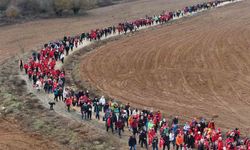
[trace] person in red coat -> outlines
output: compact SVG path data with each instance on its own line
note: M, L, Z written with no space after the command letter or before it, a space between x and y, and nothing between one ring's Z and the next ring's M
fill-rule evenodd
M32 78L33 71L30 69L29 71L28 69L28 75L30 81Z
M24 63L25 74L29 73L28 72L29 65L26 63L25 65Z
M209 128L214 130L215 128L215 124L213 120L211 120L208 125L208 129Z
M116 126L118 130L119 137L121 138L121 132L123 127L123 123L121 119L121 118L116 122Z
M70 97L71 98L67 98L65 102L67 107L68 112L70 112L70 107L72 103L72 98Z
M222 137L219 137L218 142L217 150L223 150L224 145L222 139Z

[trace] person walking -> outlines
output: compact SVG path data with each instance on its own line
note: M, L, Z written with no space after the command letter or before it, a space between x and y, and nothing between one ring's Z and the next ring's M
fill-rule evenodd
M121 133L123 125L123 123L120 117L119 119L116 123L116 126L118 130L119 137L121 138Z
M20 71L23 71L23 60L21 58L19 61L19 65Z
M94 108L95 114L95 118L99 120L100 120L100 113L101 107L99 103L98 101L94 107L96 108Z
M170 144L171 142L173 146L173 149L175 149L175 136L172 130L169 135Z
M130 137L128 143L130 150L136 150L136 146L137 142L135 136L133 135L131 136Z
M164 142L163 146L163 150L165 150L166 146L167 148L167 150L170 150L170 142L169 135L170 134L166 133L163 138Z
M110 127L112 131L113 134L114 132L113 125L113 121L111 113L108 117L107 119L106 117L106 129L107 133Z
M87 115L89 120L93 119L92 118L92 107L90 103L90 101L87 106Z
M63 64L64 62L64 57L65 57L63 52L60 56L60 59Z
M141 147L142 149L144 144L147 150L148 149L147 140L147 134L145 130L143 128L140 132L139 137L139 142L141 145Z
M81 108L82 112L82 120L84 117L86 121L87 117L88 106L86 102L84 102Z
M71 98L67 98L66 100L66 104L68 112L70 112L70 107L72 103L72 99Z
M184 141L183 136L180 134L178 134L176 138L176 150L180 150L178 149L182 150L183 145Z
M205 150L204 145L204 139L201 139L198 144L198 150Z
M157 135L155 135L152 142L152 146L153 150L158 150L158 139Z
M54 101L57 101L58 103L58 88L55 88L54 91Z
M193 134L189 134L187 138L187 148L190 149L194 149L195 145L195 140Z

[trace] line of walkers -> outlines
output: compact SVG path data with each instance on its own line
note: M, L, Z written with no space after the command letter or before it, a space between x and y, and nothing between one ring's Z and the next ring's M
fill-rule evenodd
M38 52L34 51L31 56L27 63L23 63L21 59L19 65L21 70L24 69L30 80L33 81L33 85L40 91L42 88L48 93L53 93L55 89L59 90L64 87L65 81L65 73L63 70L55 69L56 63L58 60L64 63L64 59L69 53L69 51L73 51L74 48L76 48L86 40L90 41L95 40L99 40L113 34L119 33L127 33L128 31L133 32L142 27L149 26L156 24L162 24L167 22L172 19L177 18L186 14L196 12L199 10L211 8L216 6L223 2L230 1L234 0L217 0L212 2L204 2L204 3L186 7L184 9L171 12L164 11L160 15L156 16L156 15L151 17L147 16L144 18L131 21L127 21L123 23L119 23L117 26L113 26L101 29L92 30L87 33L82 33L79 35L71 37L65 37L61 40L47 43L49 44L44 44L44 47L39 50Z
M119 134L120 139L127 128L131 134L128 142L130 149L136 149L137 141L138 140L139 146L144 147L148 150L150 146L154 150L162 149L165 150L170 150L170 148L178 150L189 150L193 149L204 150L250 150L250 138L241 138L240 130L237 128L229 131L224 135L222 135L221 129L217 128L213 119L208 121L204 118L195 118L184 124L180 124L178 116L176 116L172 119L168 119L163 117L160 111L155 112L147 110L140 110L131 108L130 104L128 102L126 105L120 104L113 100L107 101L104 96L91 99L88 91L75 91L67 87L64 93L65 102L69 111L75 107L79 107L80 111L82 114L82 119L92 120L92 113L94 113L95 119L100 120L100 116L105 123L106 131Z
M117 26L113 26L101 29L92 30L87 33L82 33L79 35L71 37L65 37L61 40L47 43L49 44L44 44L44 47L39 50L38 52L34 51L26 64L25 65L21 59L19 65L22 71L24 67L25 72L33 83L34 87L39 91L43 88L47 93L53 93L53 92L57 93L57 89L60 97L65 83L65 73L63 70L55 69L56 64L59 60L64 64L64 59L69 53L69 51L72 51L80 45L78 44L83 44L84 40L92 41L93 40L99 40L113 34L119 33L127 33L128 31L133 32L142 27L147 27L156 24L162 24L179 17L185 14L196 12L199 10L206 9L218 6L221 3L228 1L234 1L232 0L218 0L211 2L204 2L204 3L186 7L184 9L171 12L164 11L160 15L156 16L156 15L151 17L147 16L144 18L131 21L127 21L123 23L119 23Z
M224 2L231 1L235 0L217 0L212 2L204 2L204 3L186 7L184 9L171 12L164 11L160 15L151 17L147 16L145 18L128 21L123 23L119 23L117 26L113 26L101 29L91 30L90 32L71 37L65 37L61 40L47 43L49 44L44 44L44 47L39 50L38 52L34 51L26 64L21 59L19 65L21 70L25 69L25 72L30 80L33 81L33 85L39 92L42 88L48 93L55 93L55 95L58 95L58 98L62 98L62 91L64 87L65 83L65 74L64 70L55 69L56 64L59 60L64 64L64 59L69 53L69 51L72 51L80 45L78 44L83 44L84 40L92 41L93 40L99 40L113 34L119 33L127 33L128 31L133 32L142 27L147 27L156 24L162 24L179 17L185 14L196 12L200 10L215 7Z
M27 63L23 63L21 59L19 65L21 70L24 69L29 78L33 83L34 87L39 91L43 89L47 93L53 93L55 102L50 102L51 108L52 110L54 103L61 100L65 102L68 111L70 111L72 107L79 107L82 114L82 119L92 119L92 113L94 113L96 119L100 119L100 112L103 111L105 115L102 119L105 123L107 131L111 130L113 132L117 131L120 137L126 125L133 134L128 141L130 149L136 149L137 142L136 137L139 136L139 142L142 148L144 145L147 149L151 144L154 149L158 149L158 146L164 149L170 149L170 144L177 149L191 149L195 147L200 150L207 149L216 149L221 150L226 148L230 150L239 149L250 149L250 143L248 139L242 141L240 137L240 133L238 129L228 132L227 137L222 137L220 129L216 129L213 121L206 122L204 118L200 120L195 119L183 126L178 125L178 117L176 117L171 121L167 121L162 117L160 112L151 112L147 110L140 111L138 110L131 110L129 104L123 106L111 101L107 103L104 97L91 99L88 92L81 91L77 92L65 87L65 70L55 69L56 64L59 60L64 64L64 58L72 51L86 40L90 41L95 40L99 40L113 34L120 33L134 32L142 27L147 27L156 24L162 24L186 14L195 12L199 10L215 7L221 3L234 0L218 0L211 2L207 2L187 7L181 10L170 12L164 12L158 16L146 17L142 19L120 23L116 26L113 26L101 29L91 30L90 32L81 34L73 37L64 37L63 40L54 41L44 45L44 47L37 52L33 52Z

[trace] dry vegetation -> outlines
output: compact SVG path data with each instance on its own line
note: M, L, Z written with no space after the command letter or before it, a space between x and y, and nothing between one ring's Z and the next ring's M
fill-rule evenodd
M122 0L1 0L0 3L0 13L2 14L0 17L14 18L28 16L35 16L33 15L40 16L45 16L52 15L61 16L67 14L72 14L76 15L80 13L80 11L82 11L101 6L104 6L111 5L118 2L119 1L124 1Z

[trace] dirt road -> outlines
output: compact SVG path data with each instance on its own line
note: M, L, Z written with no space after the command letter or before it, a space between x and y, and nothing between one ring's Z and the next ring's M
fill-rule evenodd
M250 15L248 12L250 5L250 1L245 1L237 4L224 7L184 21L179 22L167 27L160 27L156 30L152 29L121 40L110 43L87 55L82 58L82 64L80 70L82 79L87 81L108 95L125 102L131 102L132 104L142 108L146 107L151 109L163 111L167 116L174 115L180 115L184 119L203 116L210 118L217 115L216 121L219 127L221 127L225 130L231 128L240 127L244 133L250 125L249 115L250 109L250 94L248 94L250 86L250 63L249 59L250 41Z
M1 49L0 62L14 55L20 54L24 51L36 50L36 49L41 47L45 43L52 40L60 39L66 35L74 35L79 34L82 32L88 32L92 29L110 26L111 25L116 24L122 21L143 17L147 14L149 15L158 14L165 10L174 10L182 8L189 5L198 3L208 0L166 0L153 0L155 1L147 0L138 0L138 1L105 7L92 10L88 11L86 16L82 17L68 18L62 18L41 20L8 26L0 27L0 41Z
M128 19L143 17L147 14L150 15L159 13L163 10L175 10L183 7L189 5L204 1L205 0L192 0L188 1L180 0L153 0L139 0L139 1L106 7L88 11L88 15L83 17L49 19L45 20L41 20L8 26L0 27L0 50L1 54L0 57L1 69L0 76L1 84L0 82L1 92L0 105L8 105L12 109L16 110L21 104L20 112L9 113L6 122L0 117L0 149L36 149L36 147L43 149L62 149L61 144L68 142L69 138L71 143L74 143L81 139L74 139L75 136L80 137L88 136L94 132L86 132L87 128L75 129L77 132L70 130L72 129L66 130L62 126L66 121L59 121L63 119L56 115L49 118L54 121L49 122L48 118L42 117L46 112L42 107L34 102L35 98L26 97L30 94L19 91L25 89L23 86L16 87L15 83L24 82L16 78L17 70L14 60L7 60L13 56L21 55L26 52L41 46L48 41L61 38L65 35L74 35L95 28L104 27L115 24L121 21ZM101 136L96 133L93 137L93 134L88 140L94 141L101 137ZM9 102L13 100L5 97L7 95L14 97L19 101ZM25 130L42 131L38 133L30 132L23 132L24 128L29 128ZM49 129L56 126L57 128L54 133L49 133ZM11 121L16 118L19 118L21 122L15 122L16 126ZM52 140L59 141L58 143L54 143L49 137L54 137ZM77 144L71 144L72 147L77 147ZM86 142L85 138L82 138L81 142ZM68 134L69 132L70 136L66 137L64 134ZM85 145L93 143L87 141ZM3 64L8 61L12 63ZM19 128L19 123L23 125ZM107 142L105 146L110 146ZM44 138L41 134L46 135ZM101 146L105 145L102 142ZM28 111L26 107L30 109ZM31 105L32 109L29 108Z

